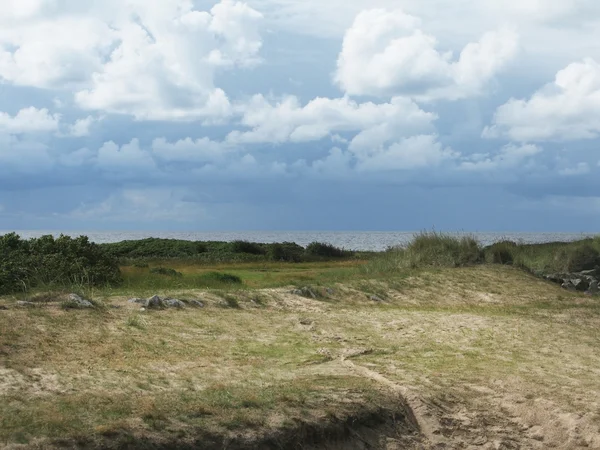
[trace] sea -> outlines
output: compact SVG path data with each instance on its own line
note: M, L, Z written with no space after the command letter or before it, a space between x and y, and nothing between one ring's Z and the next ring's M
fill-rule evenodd
M91 241L98 243L110 243L128 240L137 240L152 237L156 238L175 239L195 241L226 241L243 240L262 243L293 242L303 246L315 241L331 244L337 247L357 251L382 251L390 247L407 245L418 232L402 231L261 231L231 232L220 231L210 232L136 231L22 231L15 230L17 234L26 239L49 235L58 236L62 234L74 237L83 235L88 236ZM592 233L546 232L449 232L454 236L474 236L483 245L489 245L502 240L510 240L523 243L568 242L596 235ZM0 230L0 235L12 232Z

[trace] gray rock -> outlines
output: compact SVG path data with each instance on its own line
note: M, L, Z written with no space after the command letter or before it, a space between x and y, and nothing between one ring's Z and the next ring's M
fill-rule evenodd
M576 288L571 281L565 281L561 286L562 288L567 290L570 291L576 291Z
M166 308L166 304L162 298L156 295L147 300L146 307L149 309L162 309Z
M571 282L577 291L584 292L588 290L590 284L587 280L579 278L580 279L575 279L571 280Z
M181 301L177 299L165 299L164 302L165 303L167 307L173 308L177 308L181 309L185 308L186 304Z
M331 288L326 288L326 293L329 295L333 295L335 294L335 290Z
M600 286L598 281L594 281L590 283L590 284L587 292L593 295L600 293Z
M92 308L94 307L92 303L76 294L70 294L68 298L68 300L74 307L79 308L85 309L86 308Z
M205 306L203 302L196 300L192 300L188 303L192 306L198 308L204 308L204 306Z
M302 287L302 288L291 291L292 294L305 297L307 298L311 298L316 299L317 297L316 293L309 287Z
M380 297L376 295L372 295L368 298L372 301L379 302L384 302L385 300Z
M16 304L18 307L27 308L33 308L37 306L36 304L32 302L22 301L17 301Z

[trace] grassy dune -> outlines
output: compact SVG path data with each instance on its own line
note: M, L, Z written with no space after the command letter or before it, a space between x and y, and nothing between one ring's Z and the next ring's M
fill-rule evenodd
M408 246L378 254L350 254L301 262L231 260L211 263L196 257L121 259L119 284L43 285L0 297L0 449L90 448L138 449L202 448L327 448L331 449L470 448L600 448L600 298L566 291L533 275L534 271L565 270L598 262L598 239L575 243L532 246L504 243L483 249L473 240L425 233ZM157 294L188 301L186 309L146 310L126 300ZM64 300L76 290L97 306L88 310L64 310ZM304 297L290 291L305 286L316 295ZM189 251L187 244L176 243L178 251ZM34 306L20 307L18 301L33 301ZM191 300L200 300L205 307L193 308ZM129 243L121 251L136 251ZM170 251L161 241L160 252Z
M600 300L565 291L514 268L484 265L462 268L414 269L392 276L364 275L365 262L317 263L313 264L221 265L213 267L174 266L190 277L211 269L239 275L245 284L207 290L166 284L162 293L205 302L205 309L146 311L126 302L135 285L95 292L105 307L91 311L63 311L56 302L29 309L14 308L15 297L2 297L0 304L9 308L0 313L0 448L48 448L66 446L83 448L212 448L271 448L351 448L364 440L374 448L427 448L437 440L458 449L474 445L491 448L600 447L600 352ZM288 293L298 283L333 287L334 293L318 299L305 298ZM406 398L420 428L415 427L400 398ZM138 280L138 269L125 268L125 279ZM239 308L226 308L225 297L235 298Z

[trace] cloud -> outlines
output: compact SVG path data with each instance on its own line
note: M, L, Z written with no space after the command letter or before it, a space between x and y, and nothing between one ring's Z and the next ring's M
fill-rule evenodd
M28 19L4 21L0 36L0 78L17 85L74 90L76 104L83 109L131 115L140 120L216 120L228 117L232 112L225 91L215 86L216 70L256 65L260 60L258 53L263 44L259 32L262 15L245 4L228 0L219 2L209 11L196 10L190 0L176 0L168 2L161 0L131 0L125 4L115 0L109 0L82 8L79 2L34 2L27 0L30 4L19 16Z
M594 139L600 135L600 65L593 58L587 58L580 62L573 63L557 73L554 82L537 91L528 99L511 99L496 110L492 125L484 129L483 136L489 138L505 138L517 141L537 141Z
M337 69L334 80L349 95L386 96L405 95L422 100L448 99L454 100L480 94L485 85L515 56L518 46L518 37L514 31L507 29L486 33L478 42L468 44L462 51L457 61L452 61L452 52L440 53L437 49L437 40L421 30L420 20L399 10L375 9L361 12L356 18L352 26L347 30L337 64Z
M273 105L263 95L257 95L248 104L243 106L241 124L252 129L251 131L232 131L227 138L229 142L246 144L267 143L304 142L317 141L329 136L333 133L348 132L362 132L386 126L394 129L396 133L413 133L431 128L431 123L438 117L434 114L423 111L411 100L399 97L393 99L388 103L377 104L370 102L358 103L346 97L334 99L326 98L315 98L302 107L297 97L289 96Z
M88 116L85 118L76 120L74 124L69 126L68 136L75 137L82 137L89 136L91 127L96 120L93 116Z
M400 171L435 167L440 165L444 162L453 160L458 158L460 154L447 147L445 147L437 140L437 136L433 135L419 135L401 139L388 146L376 148L370 148L366 151L357 152L355 155L358 161L356 169L360 172L379 172Z
M44 144L15 136L4 135L0 134L0 174L3 174L3 178L19 175L36 175L51 170L54 164L53 160L48 152L48 147Z
M48 132L57 131L60 123L60 114L51 115L47 109L38 109L34 107L29 107L20 110L14 117L4 112L0 112L0 131L11 134L19 134L41 132Z
M149 153L141 148L138 139L133 139L130 143L120 146L111 141L104 143L98 151L96 159L96 166L101 169L112 173L119 174L125 173L130 174L137 174L144 177L146 171L154 171L156 165Z
M559 174L563 176L577 176L589 174L591 170L588 163L584 162L579 162L575 166L571 167L566 167L559 170Z
M106 222L130 222L167 220L171 222L192 222L208 217L205 208L198 202L188 200L194 196L187 190L181 188L151 187L145 188L125 188L111 194L101 202L84 203L69 213L67 217L80 220L85 219Z
M194 140L188 137L177 141L173 143L169 142L164 138L158 138L153 141L152 146L152 150L154 155L162 160L169 162L186 162L203 163L223 161L232 147L222 142L213 141L206 137Z
M541 153L543 149L538 146L530 144L520 145L510 144L503 147L498 154L476 154L472 155L465 161L461 163L460 168L467 171L489 171L501 169L509 169L523 167L524 163L531 160L532 157Z

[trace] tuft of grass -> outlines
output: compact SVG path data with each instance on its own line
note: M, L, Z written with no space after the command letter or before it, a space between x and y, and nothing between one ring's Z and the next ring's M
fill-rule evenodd
M127 326L135 328L142 330L146 329L148 325L146 318L139 314L135 314L127 317L126 322L125 322Z
M405 248L397 247L391 248L381 255L372 259L364 268L362 272L371 273L381 273L397 271L401 269L416 269L428 267L459 267L477 264L483 261L483 253L479 243L474 237L468 236L457 237L433 231L419 233Z

